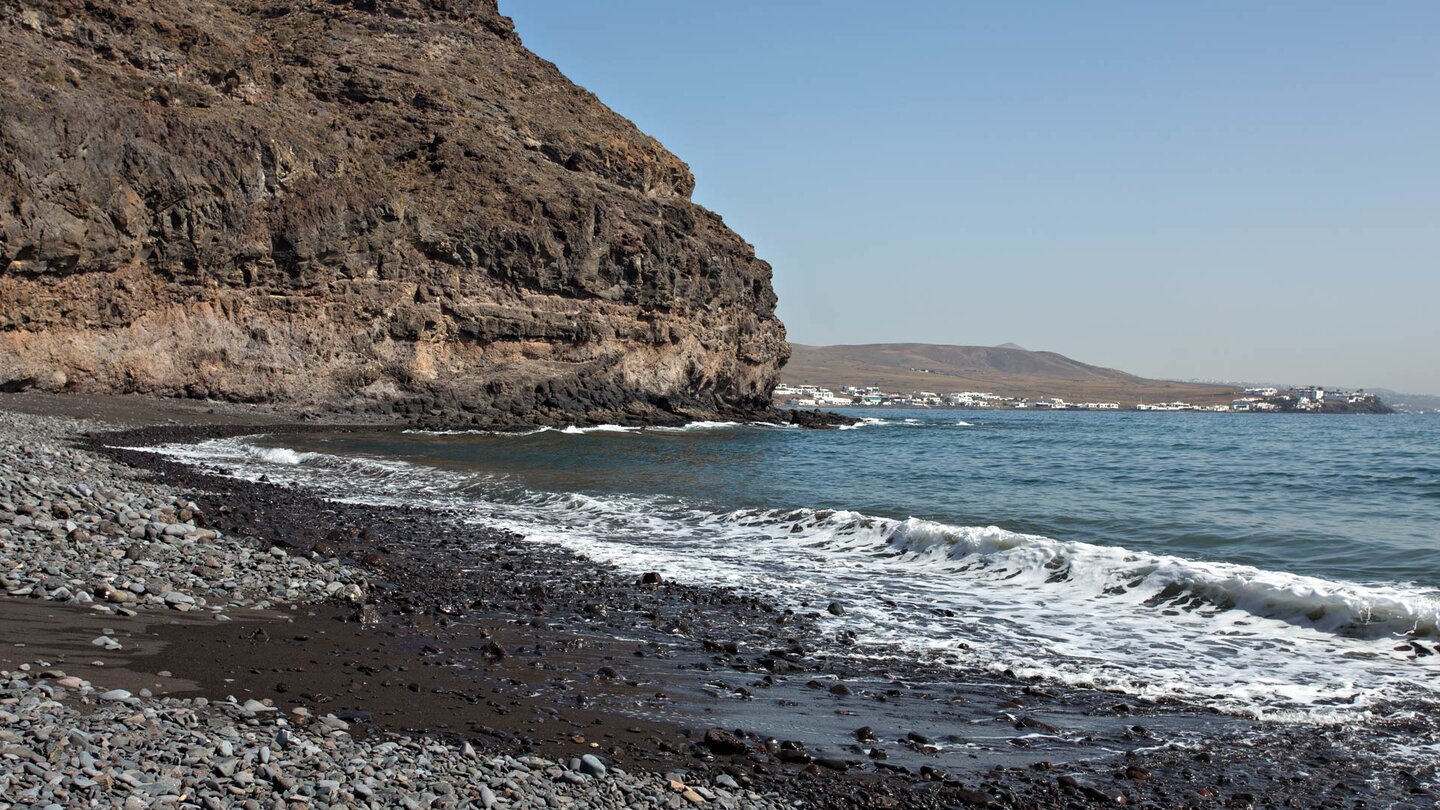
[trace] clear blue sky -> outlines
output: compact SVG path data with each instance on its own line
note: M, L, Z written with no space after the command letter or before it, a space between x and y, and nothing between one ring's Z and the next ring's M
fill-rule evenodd
M771 262L790 339L805 343L918 342L992 344L1009 341L1151 376L1369 386L1440 395L1440 2L847 2L631 0L501 0L526 44L689 163L698 177L697 201L718 212Z

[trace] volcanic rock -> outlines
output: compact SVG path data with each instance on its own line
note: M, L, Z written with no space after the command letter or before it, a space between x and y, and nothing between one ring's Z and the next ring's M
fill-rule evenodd
M150 3L134 0L37 0L0 7L0 231L0 387L159 394L391 413L410 419L488 422L654 421L766 413L769 393L788 352L767 264L715 214L690 202L694 178L685 163L526 48L493 0L373 0Z
M749 749L745 742L734 734L719 728L711 728L704 734L704 744L713 753L725 755L746 753Z

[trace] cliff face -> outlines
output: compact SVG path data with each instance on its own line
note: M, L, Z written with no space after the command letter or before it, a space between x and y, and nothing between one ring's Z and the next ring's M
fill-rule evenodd
M492 0L191 0L0 0L0 387L141 392L447 416L478 421L656 419L759 412L788 352L767 265L718 216L689 202L694 180L685 164L523 46Z

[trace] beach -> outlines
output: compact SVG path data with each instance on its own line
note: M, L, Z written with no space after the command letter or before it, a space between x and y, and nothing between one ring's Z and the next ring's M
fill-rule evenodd
M131 399L31 398L0 400L3 416L3 616L7 746L0 775L21 806L271 806L280 798L294 806L856 807L1281 806L1428 806L1427 774L1387 762L1383 748L1335 728L1247 722L1175 702L1137 700L1005 674L939 672L917 661L880 664L846 657L810 615L725 589L679 584L674 570L637 578L560 548L469 525L423 508L338 503L291 486L214 476L132 447L254 433L314 430L262 411ZM102 413L106 423L18 412L66 410ZM1210 741L1204 746L1168 744L1183 733ZM975 733L1000 716L1009 734Z

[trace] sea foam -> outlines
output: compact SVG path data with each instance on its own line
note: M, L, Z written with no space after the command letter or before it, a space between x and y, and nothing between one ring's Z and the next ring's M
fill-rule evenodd
M961 526L913 518L901 520L842 510L712 510L670 496L558 493L525 488L501 476L437 469L391 460L265 447L252 437L150 448L176 459L251 480L261 477L304 484L341 501L425 505L454 514L457 520L518 531L533 541L560 545L628 571L664 570L672 578L739 589L803 611L837 598L848 604L843 617L820 616L824 623L856 633L856 655L923 657L942 665L983 668L1147 697L1187 699L1227 712L1280 721L1343 722L1367 719L1378 706L1404 698L1440 703L1440 655L1417 656L1412 645L1435 649L1440 592L1421 586L1343 582L1223 562L1199 560L1008 531L994 526Z

